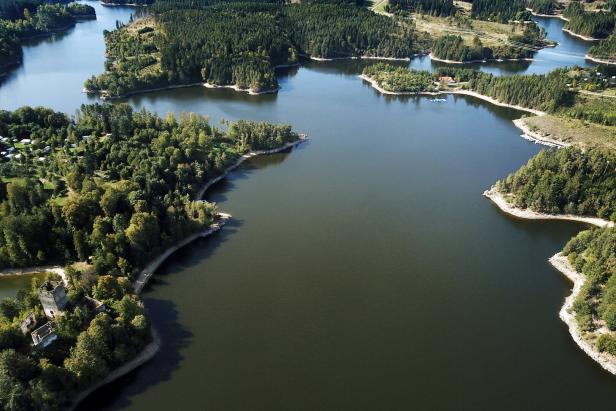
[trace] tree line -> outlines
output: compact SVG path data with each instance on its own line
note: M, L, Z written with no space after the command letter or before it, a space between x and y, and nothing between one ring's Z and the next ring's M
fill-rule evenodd
M563 14L568 20L565 24L564 28L577 34L589 37L604 39L608 37L614 30L616 19L614 12L586 12L580 3L576 2L570 2Z
M479 37L475 36L471 44L467 44L461 36L457 35L444 35L434 40L431 49L433 56L440 59L461 62L465 62L481 60L502 59L522 59L531 58L535 52L547 44L545 39L546 35L545 31L534 23L525 24L522 34L509 36L509 41L504 44L485 46Z
M397 92L415 93L432 92L437 91L437 87L435 86L432 74L428 71L422 70L423 71L410 70L406 68L394 66L382 63L378 63L364 67L363 75L374 81L381 87L388 91Z
M586 281L574 303L573 307L578 325L583 332L595 332L603 323L612 332L616 331L616 272L614 268L614 250L616 250L616 228L595 228L580 233L566 244L563 251L574 268L585 276ZM601 352L606 352L612 355L616 355L616 338L613 333L601 333L594 346Z
M83 105L74 118L43 108L24 107L14 111L0 111L0 149L26 138L32 142L19 148L22 158L0 162L0 268L52 264L66 265L69 307L55 321L56 341L44 348L32 348L28 334L20 330L20 323L32 313L39 326L46 321L37 293L42 281L35 277L31 288L20 291L16 297L0 300L0 408L15 410L60 410L66 408L75 394L106 376L109 371L134 357L150 340L149 324L141 302L131 291L135 276L151 257L178 240L209 227L217 217L216 206L194 197L205 182L219 175L248 151L277 148L300 137L289 126L247 121L226 122L224 130L213 127L205 117L196 114L168 115L164 118L144 110L136 112L127 104L111 105ZM91 297L104 304L102 309L95 309Z
M544 150L529 160L527 164L497 183L497 188L500 192L513 194L514 205L523 208L530 208L536 211L554 214L570 214L597 217L616 221L616 168L616 153L606 149L592 148L585 151L572 147L555 150Z
M93 91L105 91L112 96L151 87L194 82L207 82L219 85L233 85L255 91L276 89L277 82L274 70L278 64L295 64L301 54L324 58L360 56L407 57L426 49L426 39L418 35L410 25L373 13L365 8L344 2L304 2L300 4L282 4L278 2L211 2L207 0L179 2L178 6L159 0L153 8L158 11L151 26L154 33L136 33L126 26L105 35L109 59L106 74L86 80L86 88Z
M525 0L472 0L471 16L478 19L495 21L505 23L512 20L521 21L527 21L531 19L531 15L526 9Z
M21 62L22 56L21 40L37 36L47 35L54 31L65 29L73 25L80 18L95 18L95 9L88 5L78 3L64 4L47 4L39 0L1 0L0 5L0 76Z
M400 11L416 12L424 14L428 14L436 16L450 16L454 14L456 10L454 5L453 0L390 0L386 7L386 11L392 13L396 13Z

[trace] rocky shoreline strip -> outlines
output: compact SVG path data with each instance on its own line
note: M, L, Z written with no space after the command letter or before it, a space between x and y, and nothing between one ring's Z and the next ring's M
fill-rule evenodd
M609 60L601 59L593 57L586 53L585 58L586 59L597 63L611 65L616 65L616 58L612 59L614 60Z
M371 86L383 94L394 95L429 95L433 96L443 94L463 95L475 97L495 105L514 109L531 113L538 116L542 116L547 113L538 110L501 102L488 96L469 90L464 90L460 89L456 90L441 90L434 92L396 92L388 91L379 86L377 82L371 78L362 74L358 77L371 84Z
M522 209L511 205L503 195L493 186L488 190L484 191L483 195L488 198L497 205L499 209L509 215L523 219L531 219L540 220L547 219L573 221L589 224L600 227L613 227L614 223L613 222L596 217L587 217L572 215L558 215L542 213L527 209Z
M601 41L602 39L590 37L578 34L568 29L563 28L562 30L570 35L581 39L585 41L593 41L591 42Z
M550 138L539 133L531 130L525 123L523 118L513 120L514 125L524 133L520 136L537 144L541 144L550 147L557 147L561 148L570 146L570 144L557 140Z
M585 282L585 276L574 269L570 264L566 256L561 253L557 253L549 259L550 264L573 282L573 287L572 292L566 299L559 313L559 318L568 325L569 332L573 339L582 350L606 370L612 374L616 375L616 357L604 352L599 352L593 344L585 338L579 328L573 308L574 303Z
M151 327L151 333L152 341L145 347L132 359L111 371L104 379L87 388L76 395L67 410L72 411L85 399L96 390L107 384L112 382L121 377L136 369L150 360L155 356L160 349L161 345L161 340L158 331L153 327Z

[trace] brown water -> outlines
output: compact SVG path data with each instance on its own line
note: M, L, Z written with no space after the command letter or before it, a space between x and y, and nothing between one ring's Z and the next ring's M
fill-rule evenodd
M246 118L290 123L311 141L290 152L251 160L206 195L235 217L219 234L183 249L168 262L143 296L165 344L152 362L94 394L81 408L146 410L191 409L226 410L560 409L612 408L616 397L616 381L578 349L557 314L571 286L546 260L583 226L574 223L525 221L508 218L480 194L495 181L523 164L541 148L520 138L511 121L522 113L490 106L471 98L449 96L444 103L431 102L429 98L383 97L356 77L361 69L358 63L312 64L281 74L282 89L277 95L248 96L228 90L180 89L143 95L129 100L132 105L164 112L195 111L229 119ZM72 75L64 97L44 91L35 94L22 67L0 87L0 105L10 108L24 101L72 111L85 99L74 92L74 76L86 77L103 68L97 59L86 73L81 65ZM97 7L101 21L81 24L58 43L56 58L72 58L67 45L82 30L100 30L108 10ZM24 67L34 68L40 44L26 50ZM17 100L7 100L7 88L17 93Z

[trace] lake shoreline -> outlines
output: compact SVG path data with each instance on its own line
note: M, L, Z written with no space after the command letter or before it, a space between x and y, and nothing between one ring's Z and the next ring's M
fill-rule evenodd
M588 54L586 54L585 57L586 59L597 63L611 65L616 65L616 59L612 60L606 60L600 59L593 57Z
M133 371L152 359L153 359L160 350L162 343L158 332L152 325L150 330L152 341L141 350L135 357L114 369L102 380L83 390L77 394L67 409L68 411L72 411L84 400L95 391L104 386L116 380Z
M616 358L608 353L598 351L594 345L584 337L580 331L578 322L577 322L573 308L574 303L582 288L586 280L585 276L581 273L577 272L570 264L566 256L559 252L549 259L550 264L559 271L573 283L572 293L566 299L559 313L559 317L567 326L570 334L573 339L581 349L604 369L614 375L616 375Z
M505 198L503 194L496 190L495 185L489 189L483 192L483 196L489 199L503 212L511 216L522 219L539 220L543 220L550 219L554 220L573 221L593 225L599 227L613 227L614 223L613 222L596 217L589 217L561 214L550 214L538 212L528 209L524 209L514 206Z
M194 87L200 86L211 89L220 89L225 88L232 89L239 92L245 92L251 95L258 95L275 93L280 90L280 87L272 89L268 89L261 91L254 91L251 89L243 89L236 85L217 85L205 82L196 82L192 83L172 85L143 89L127 92L117 96L109 96L106 90L94 91L96 90L90 90L84 87L81 92L88 94L98 95L102 101L110 101L127 98L132 96L154 92L174 89Z
M488 96L469 90L441 90L434 92L394 92L386 90L379 86L375 80L368 76L362 75L357 76L360 78L368 82L375 89L383 94L394 95L427 95L434 96L442 94L462 95L471 96L488 102L494 105L510 108L531 113L540 116L547 114L542 111L524 107L501 102Z
M514 125L524 133L520 136L537 144L541 144L550 147L557 147L562 148L571 146L571 144L565 143L561 141L550 138L542 135L537 132L531 130L525 123L524 118L521 118L513 120Z
M460 65L469 64L485 63L492 62L508 62L529 61L534 61L534 58L523 58L501 59L481 59L464 61L460 61L444 59L436 57L431 53L428 55L432 61L434 61L449 64L456 64ZM556 47L556 45L547 45L542 48Z
M600 41L604 39L602 39L590 37L578 34L568 29L563 28L562 30L570 35L581 39L585 41L594 42Z
M206 230L192 234L183 239L178 241L149 262L140 272L133 284L133 290L135 294L139 295L145 287L158 268L175 252L199 238L205 238L219 231L232 216L222 212L218 214L219 219L210 226ZM252 151L239 157L239 159L228 167L218 176L207 181L201 189L197 192L196 199L201 200L206 191L212 186L226 177L232 171L241 165L244 161L257 156L277 153L299 145L308 139L305 135L300 134L299 139L282 145L276 148L266 150Z

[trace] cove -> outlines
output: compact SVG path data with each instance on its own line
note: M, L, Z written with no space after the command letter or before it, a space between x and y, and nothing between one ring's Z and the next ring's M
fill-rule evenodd
M137 108L146 107L160 113L188 111L208 113L213 120L242 118L290 123L311 140L291 152L253 159L207 193L207 198L235 217L219 234L180 251L166 264L143 295L164 344L158 356L142 368L94 394L80 409L222 409L226 410L491 409L582 409L591 404L608 408L616 398L616 381L576 347L557 314L571 284L546 262L583 225L560 222L509 219L480 194L495 181L523 164L541 148L520 138L511 121L522 114L465 97L448 96L445 103L430 102L428 98L382 96L356 77L363 62L306 63L302 68L281 72L281 90L277 95L249 96L228 90L192 88L146 94L126 100ZM88 98L80 92L83 79L102 70L102 51L92 51L93 59L74 65L70 76L65 66L80 60L73 45L101 47L103 27L113 28L116 17L127 19L131 9L97 7L99 21L82 23L63 37L25 49L24 64L0 85L0 107L13 108L24 104L47 105L70 113ZM518 70L507 64L494 66L500 70ZM540 70L533 61L525 70Z

